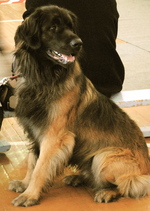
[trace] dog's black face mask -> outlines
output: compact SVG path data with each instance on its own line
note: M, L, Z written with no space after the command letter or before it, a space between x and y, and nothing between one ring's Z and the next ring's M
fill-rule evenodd
M82 40L77 36L76 31L77 19L75 15L71 12L65 9L54 6L47 6L36 9L34 13L23 22L21 26L19 26L15 38L16 42L21 39L28 46L33 49L37 51L39 49L45 52L48 59L52 60L57 63L63 66L74 63L75 60L82 46Z

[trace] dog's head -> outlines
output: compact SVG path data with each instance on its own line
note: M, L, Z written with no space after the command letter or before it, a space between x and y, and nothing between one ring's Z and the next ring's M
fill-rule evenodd
M34 13L31 15L18 27L15 38L16 44L21 41L28 47L34 50L42 49L42 51L44 50L49 58L57 63L65 65L69 63L73 63L81 48L82 44L81 39L77 36L76 32L77 22L77 17L72 12L60 7L54 6L45 6L36 9Z

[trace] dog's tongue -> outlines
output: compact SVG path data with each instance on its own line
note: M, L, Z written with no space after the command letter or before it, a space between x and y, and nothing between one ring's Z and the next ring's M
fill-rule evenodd
M70 62L74 62L75 58L74 56L70 55L69 56L62 54L61 57L63 60Z

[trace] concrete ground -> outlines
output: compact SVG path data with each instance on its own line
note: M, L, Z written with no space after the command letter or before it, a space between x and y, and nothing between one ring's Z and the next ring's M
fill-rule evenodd
M120 39L124 42L117 43L117 50L124 64L125 68L126 74L123 90L149 89L150 89L150 0L117 0L119 14L120 14L118 29L118 39Z

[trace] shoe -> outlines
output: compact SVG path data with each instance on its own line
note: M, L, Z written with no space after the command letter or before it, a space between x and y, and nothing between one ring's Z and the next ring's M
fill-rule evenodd
M0 140L0 153L3 153L9 150L11 146L8 142L4 140Z

